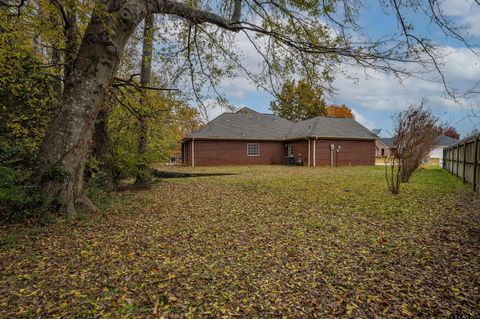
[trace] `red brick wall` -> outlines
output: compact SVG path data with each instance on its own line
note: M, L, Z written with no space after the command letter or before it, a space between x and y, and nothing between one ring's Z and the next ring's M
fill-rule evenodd
M210 166L233 165L262 165L283 164L284 158L286 154L286 150L283 142L269 141L265 142L253 141L205 141L194 140L195 162L195 166ZM259 143L259 156L247 156L247 143ZM183 163L187 165L191 165L192 149L191 141L186 142L189 152L188 157Z
M231 141L225 141L213 140L211 141L195 141L195 166L247 165L259 165L284 164L284 158L287 154L285 142ZM315 161L317 166L330 166L330 145L341 146L340 153L334 153L334 165L342 166L355 165L374 165L375 161L375 145L374 141L353 140L316 140L316 148ZM294 154L296 161L301 153L304 166L308 165L308 140L287 142L294 145ZM247 156L247 143L259 143L260 147L260 156ZM185 165L191 165L192 149L191 141L185 143L188 153L186 157L182 147L182 153ZM311 165L313 165L313 146L314 140L311 140L310 147L310 153Z
M375 161L375 141L355 140L316 140L316 148L315 161L317 166L327 165L331 165L330 156L330 145L334 144L336 150L338 145L341 145L340 152L334 152L334 165L342 166L355 165L374 165ZM313 140L312 142L311 149L313 158Z

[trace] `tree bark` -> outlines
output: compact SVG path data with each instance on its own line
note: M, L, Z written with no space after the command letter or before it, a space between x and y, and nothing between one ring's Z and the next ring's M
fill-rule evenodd
M139 113L138 124L139 128L138 145L138 159L139 161L138 170L135 183L138 186L147 184L151 178L148 168L146 156L148 145L148 129L147 114L142 108ZM154 19L153 15L150 15L145 18L144 25L143 45L141 67L140 82L141 86L145 87L149 85L151 74L152 54L153 48L154 26ZM144 107L147 102L146 95L146 91L141 91L140 106Z
M70 7L66 9L66 19L64 27L65 43L64 71L64 79L67 79L73 68L78 48L77 33L77 24L76 9L74 1Z
M121 8L118 12L118 17L104 18L93 17L87 28L73 67L66 80L64 92L60 103L59 112L53 121L41 145L38 158L38 166L39 182L47 204L55 204L57 209L69 215L75 215L77 207L82 206L90 210L97 210L85 193L83 183L85 163L90 148L93 126L95 120L104 102L106 93L111 87L112 81L125 45L128 38L143 16L127 8ZM114 28L115 32L111 32L110 28Z
M108 111L105 107L99 113L96 120L94 125L93 140L95 146L94 151L95 157L100 161L102 170L106 175L104 186L105 190L111 191L115 189L116 183L114 176L115 174L115 170L111 148L110 138L107 127L108 121ZM108 104L106 102L106 107Z
M61 68L61 60L59 52L57 48L53 47L52 50L50 63L55 67L52 67L56 70L55 73L55 78L53 82L53 89L55 93L55 98L60 99L62 92Z

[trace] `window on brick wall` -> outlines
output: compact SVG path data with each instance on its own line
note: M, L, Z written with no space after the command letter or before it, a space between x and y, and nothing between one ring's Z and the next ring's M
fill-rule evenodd
M247 146L247 156L259 156L259 144L257 143L248 143Z

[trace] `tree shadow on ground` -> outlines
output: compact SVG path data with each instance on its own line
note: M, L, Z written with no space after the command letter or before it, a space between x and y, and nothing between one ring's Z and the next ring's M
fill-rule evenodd
M157 182L162 179L179 178L204 177L238 175L238 173L195 173L179 172L163 171L155 169L150 169L150 174L152 178L147 182L140 185L136 184L126 184L118 185L115 190L119 192L131 190L141 190L148 189Z
M185 178L192 177L213 176L222 176L235 175L239 175L236 173L196 173L176 172L166 171L156 170L152 170L151 172L152 176L156 177L157 178Z

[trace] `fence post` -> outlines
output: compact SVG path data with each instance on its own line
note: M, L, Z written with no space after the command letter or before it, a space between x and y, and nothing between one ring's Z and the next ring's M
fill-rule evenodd
M474 160L473 181L473 191L476 192L477 190L477 177L478 155L479 137L478 135L475 140Z
M454 148L452 145L450 152L450 165L451 167L450 172L453 176L454 172L453 173L454 165Z
M463 143L463 153L464 151L463 158L463 175L462 173L463 181L464 185L466 182L466 144L467 146L466 141Z
M458 172L459 164L459 147L458 143L456 147L457 151L456 166L456 174L457 178L459 176Z
M446 165L445 166L446 162L446 148L443 149L442 158L442 168L445 169Z

